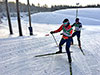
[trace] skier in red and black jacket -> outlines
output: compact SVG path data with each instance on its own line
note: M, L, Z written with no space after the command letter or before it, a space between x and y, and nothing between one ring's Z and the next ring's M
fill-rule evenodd
M62 38L59 44L59 51L55 52L58 53L62 53L62 47L65 42L66 44L66 50L68 57L69 63L71 63L71 55L70 51L71 39L73 30L70 24L68 19L64 19L63 23L57 30L49 32L51 33L51 34L59 32L62 30L63 30L63 33L61 33L62 37Z

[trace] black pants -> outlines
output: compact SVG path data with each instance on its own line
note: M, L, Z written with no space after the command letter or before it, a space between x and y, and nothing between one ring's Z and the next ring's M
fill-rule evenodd
M68 57L69 63L71 63L71 55L70 51L69 47L70 49L71 38L65 39L62 38L59 44L59 50L62 51L62 47L65 42L66 44L66 50Z
M75 31L72 35L72 39L71 40L73 45L73 37L76 36L77 36L78 44L78 46L81 46L80 35L81 32L79 31Z

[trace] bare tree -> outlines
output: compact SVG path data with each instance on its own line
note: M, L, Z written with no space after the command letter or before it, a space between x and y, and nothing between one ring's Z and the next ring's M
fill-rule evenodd
M21 23L20 19L20 15L19 11L20 13L19 8L19 0L16 0L17 13L18 24L19 30L19 36L23 36L22 33Z
M33 35L33 31L31 23L31 18L30 11L30 7L29 0L27 0L28 9L29 19L29 27L30 35Z
M5 0L6 8L8 21L10 34L13 34L12 28L11 21L8 8L8 2L9 1Z

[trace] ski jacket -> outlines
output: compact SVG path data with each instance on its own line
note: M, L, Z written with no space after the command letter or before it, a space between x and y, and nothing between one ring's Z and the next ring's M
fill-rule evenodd
M74 23L72 26L72 27L75 26L75 31L81 31L82 25L79 21L78 23Z
M63 31L63 32L67 34L67 35L72 35L73 30L71 26L72 25L66 26L68 27L61 25L58 29L54 31L56 33L61 31L62 29ZM62 38L67 39L68 39L68 36L63 35ZM72 36L70 36L70 37L71 37Z

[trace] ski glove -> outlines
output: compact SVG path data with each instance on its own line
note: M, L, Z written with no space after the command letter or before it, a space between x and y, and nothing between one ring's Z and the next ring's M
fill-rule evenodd
M50 33L52 34L56 32L52 31Z

